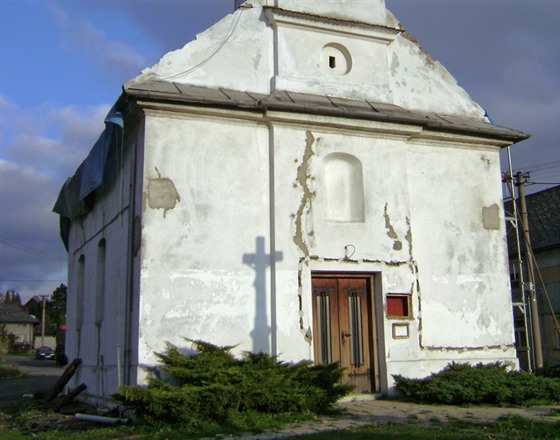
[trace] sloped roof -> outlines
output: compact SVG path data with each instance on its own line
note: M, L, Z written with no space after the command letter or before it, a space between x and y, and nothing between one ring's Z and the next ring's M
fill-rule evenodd
M0 304L0 324L13 323L29 323L31 324L39 322L37 320L25 312L20 309L17 305L9 304Z
M532 248L539 249L560 245L560 185L537 193L529 195L526 198Z
M560 185L526 196L527 214L528 215L530 239L533 250L543 249L560 246ZM508 250L510 254L516 254L515 236L513 228L508 224ZM511 215L512 211L512 202L510 201L505 203L505 208L507 215ZM520 206L518 202L518 210Z
M351 99L283 91L277 91L269 95L218 88L209 88L165 81L148 80L146 81L132 81L124 84L124 91L127 95L145 99L180 102L188 104L259 110L263 111L270 110L286 111L371 120L418 125L438 130L478 135L507 140L516 143L531 136L520 131L495 125L475 119L411 111L397 105L373 102L368 100Z

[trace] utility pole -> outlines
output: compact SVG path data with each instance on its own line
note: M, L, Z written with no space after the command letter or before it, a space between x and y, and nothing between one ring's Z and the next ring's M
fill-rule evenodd
M45 331L45 327L46 307L46 301L47 295L41 295L43 301L42 302L42 323L41 342L41 347L45 346L44 345Z
M534 344L535 364L536 369L543 368L543 363L542 344L536 294L534 270L533 261L531 257L531 245L525 195L524 185L530 174L519 171L516 175L516 184L518 188L521 209L520 214L524 239L527 255L527 274L529 289L529 300L531 312L531 321Z
M511 160L508 147L509 172L503 172L503 182L507 185L512 198L512 216L506 218L511 224L515 231L515 247L517 255L517 260L516 264L518 268L517 279L520 290L521 301L514 301L511 305L518 308L522 315L523 320L524 340L519 339L520 335L516 335L516 341L520 349L523 345L526 349L527 365L527 369L530 373L534 371L534 363L532 335L528 326L528 322L530 322L530 312L527 300L523 270L523 261L521 249L520 234L519 235L520 224L515 193L514 180L511 173ZM514 299L513 290L512 292L512 300ZM517 355L520 355L520 350Z

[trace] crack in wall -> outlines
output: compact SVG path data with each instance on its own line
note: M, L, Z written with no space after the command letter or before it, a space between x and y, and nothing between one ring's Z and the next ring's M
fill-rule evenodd
M297 170L297 176L296 181L303 190L303 195L298 209L295 215L295 233L293 237L293 241L299 248L305 256L309 256L309 250L306 242L304 238L304 233L302 224L304 213L310 214L311 208L311 201L315 194L309 187L308 180L311 177L309 173L311 157L315 154L312 147L315 139L310 131L306 131L306 145L302 161Z
M376 259L353 259L346 257L322 257L315 255L311 255L306 258L302 258L301 260L307 261L308 260L318 261L333 262L333 261L340 262L356 264L367 263L372 263L383 264L389 266L398 266L405 265L409 264L409 261L401 260L389 260L391 261Z
M500 349L504 351L515 347L515 344L506 344L502 345L497 345L469 347L440 346L427 346L422 348L429 351L456 351L460 353L465 352L482 351L495 350Z
M299 321L300 329L303 333L304 329L304 323L303 318L304 314L303 309L303 294L302 290L303 282L302 277L303 279L303 268L302 264L304 263L308 265L304 258L300 258L298 266L298 291L299 313ZM304 337L305 339L305 334Z
M415 286L418 300L417 312L418 330L418 341L420 350L445 352L448 351L455 351L459 353L477 351L483 351L499 349L504 351L515 346L513 344L485 346L469 347L439 346L423 346L423 336L422 299L421 288L419 278L419 271L417 262L413 259L413 248L411 224L410 220L407 216L406 221L408 228L405 238L409 245L410 266L415 279L411 286L411 294Z
M422 335L423 329L422 306L422 298L419 277L419 272L418 265L413 256L413 242L411 222L410 218L406 216L407 231L405 237L405 239L409 247L409 263L414 279L411 284L411 296L416 288L417 304L417 314L416 318L418 325L418 342L420 350L424 350Z
M413 261L413 243L412 238L411 221L409 217L406 217L407 231L405 238L409 246L409 256L411 261Z

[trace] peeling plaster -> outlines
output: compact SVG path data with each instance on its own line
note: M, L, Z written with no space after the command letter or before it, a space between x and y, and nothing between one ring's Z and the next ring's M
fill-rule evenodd
M173 181L168 178L162 178L156 166L155 168L159 178L149 178L147 198L149 207L153 209L164 209L164 218L165 218L167 211L175 208L177 202L180 202L180 198Z
M413 261L413 243L412 239L411 222L410 218L406 217L407 231L405 238L409 246L409 256L411 261Z
M309 213L311 209L311 201L315 194L311 190L308 183L310 176L309 172L311 159L314 154L313 147L315 139L311 132L307 130L306 135L306 146L302 161L297 170L297 176L296 181L303 190L303 195L299 207L295 216L295 233L293 237L293 241L300 249L305 256L309 256L309 250L304 238L304 233L302 223L305 210Z
M308 267L308 262L301 258L298 267L298 293L299 313L299 317L300 315L299 322L300 329L303 333L304 330L303 311L303 287L302 289L303 283L302 279L303 277L303 268L302 264L305 263Z
M419 300L419 310L421 310L420 301L420 285L418 277L418 269L417 264L413 257L413 245L412 238L411 223L410 219L406 216L407 231L405 237L406 242L408 243L409 249L410 266L414 280L411 284L410 293L412 294L414 291L414 286L416 283L416 290L418 294Z
M387 233L388 237L394 240L393 245L393 250L397 250L398 251L402 250L402 241L398 240L398 235L395 230L392 224L391 225L391 220L388 213L388 203L385 204L384 212L385 226L387 230Z
M506 345L495 345L487 346L465 347L441 346L428 346L422 348L431 351L455 351L459 353L465 352L482 351L495 350L500 349L505 352L512 348L516 346L513 344L508 344Z
M318 261L331 262L341 262L353 264L370 263L379 264L383 264L389 266L399 266L409 264L409 261L390 260L390 261L375 259L352 259L345 257L338 258L334 257L321 257L314 255L301 259L303 261L314 260Z
M391 223L390 218L388 214L388 205L386 202L384 209L385 226L387 230L387 234L389 238L396 239L398 239L398 236L394 228Z
M311 345L313 338L311 327L308 327L308 328L304 336L304 339Z

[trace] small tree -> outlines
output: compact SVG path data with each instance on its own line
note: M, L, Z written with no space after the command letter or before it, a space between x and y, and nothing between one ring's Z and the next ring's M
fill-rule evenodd
M0 303L16 305L21 308L22 304L21 303L21 298L18 292L17 292L13 289L8 289L5 293L0 299Z
M53 292L50 298L47 302L47 311L50 323L56 323L57 327L61 325L65 324L66 307L67 297L67 286L61 283Z
M1 364L5 362L5 357L9 350L10 343L9 334L4 324L0 325L0 364Z

